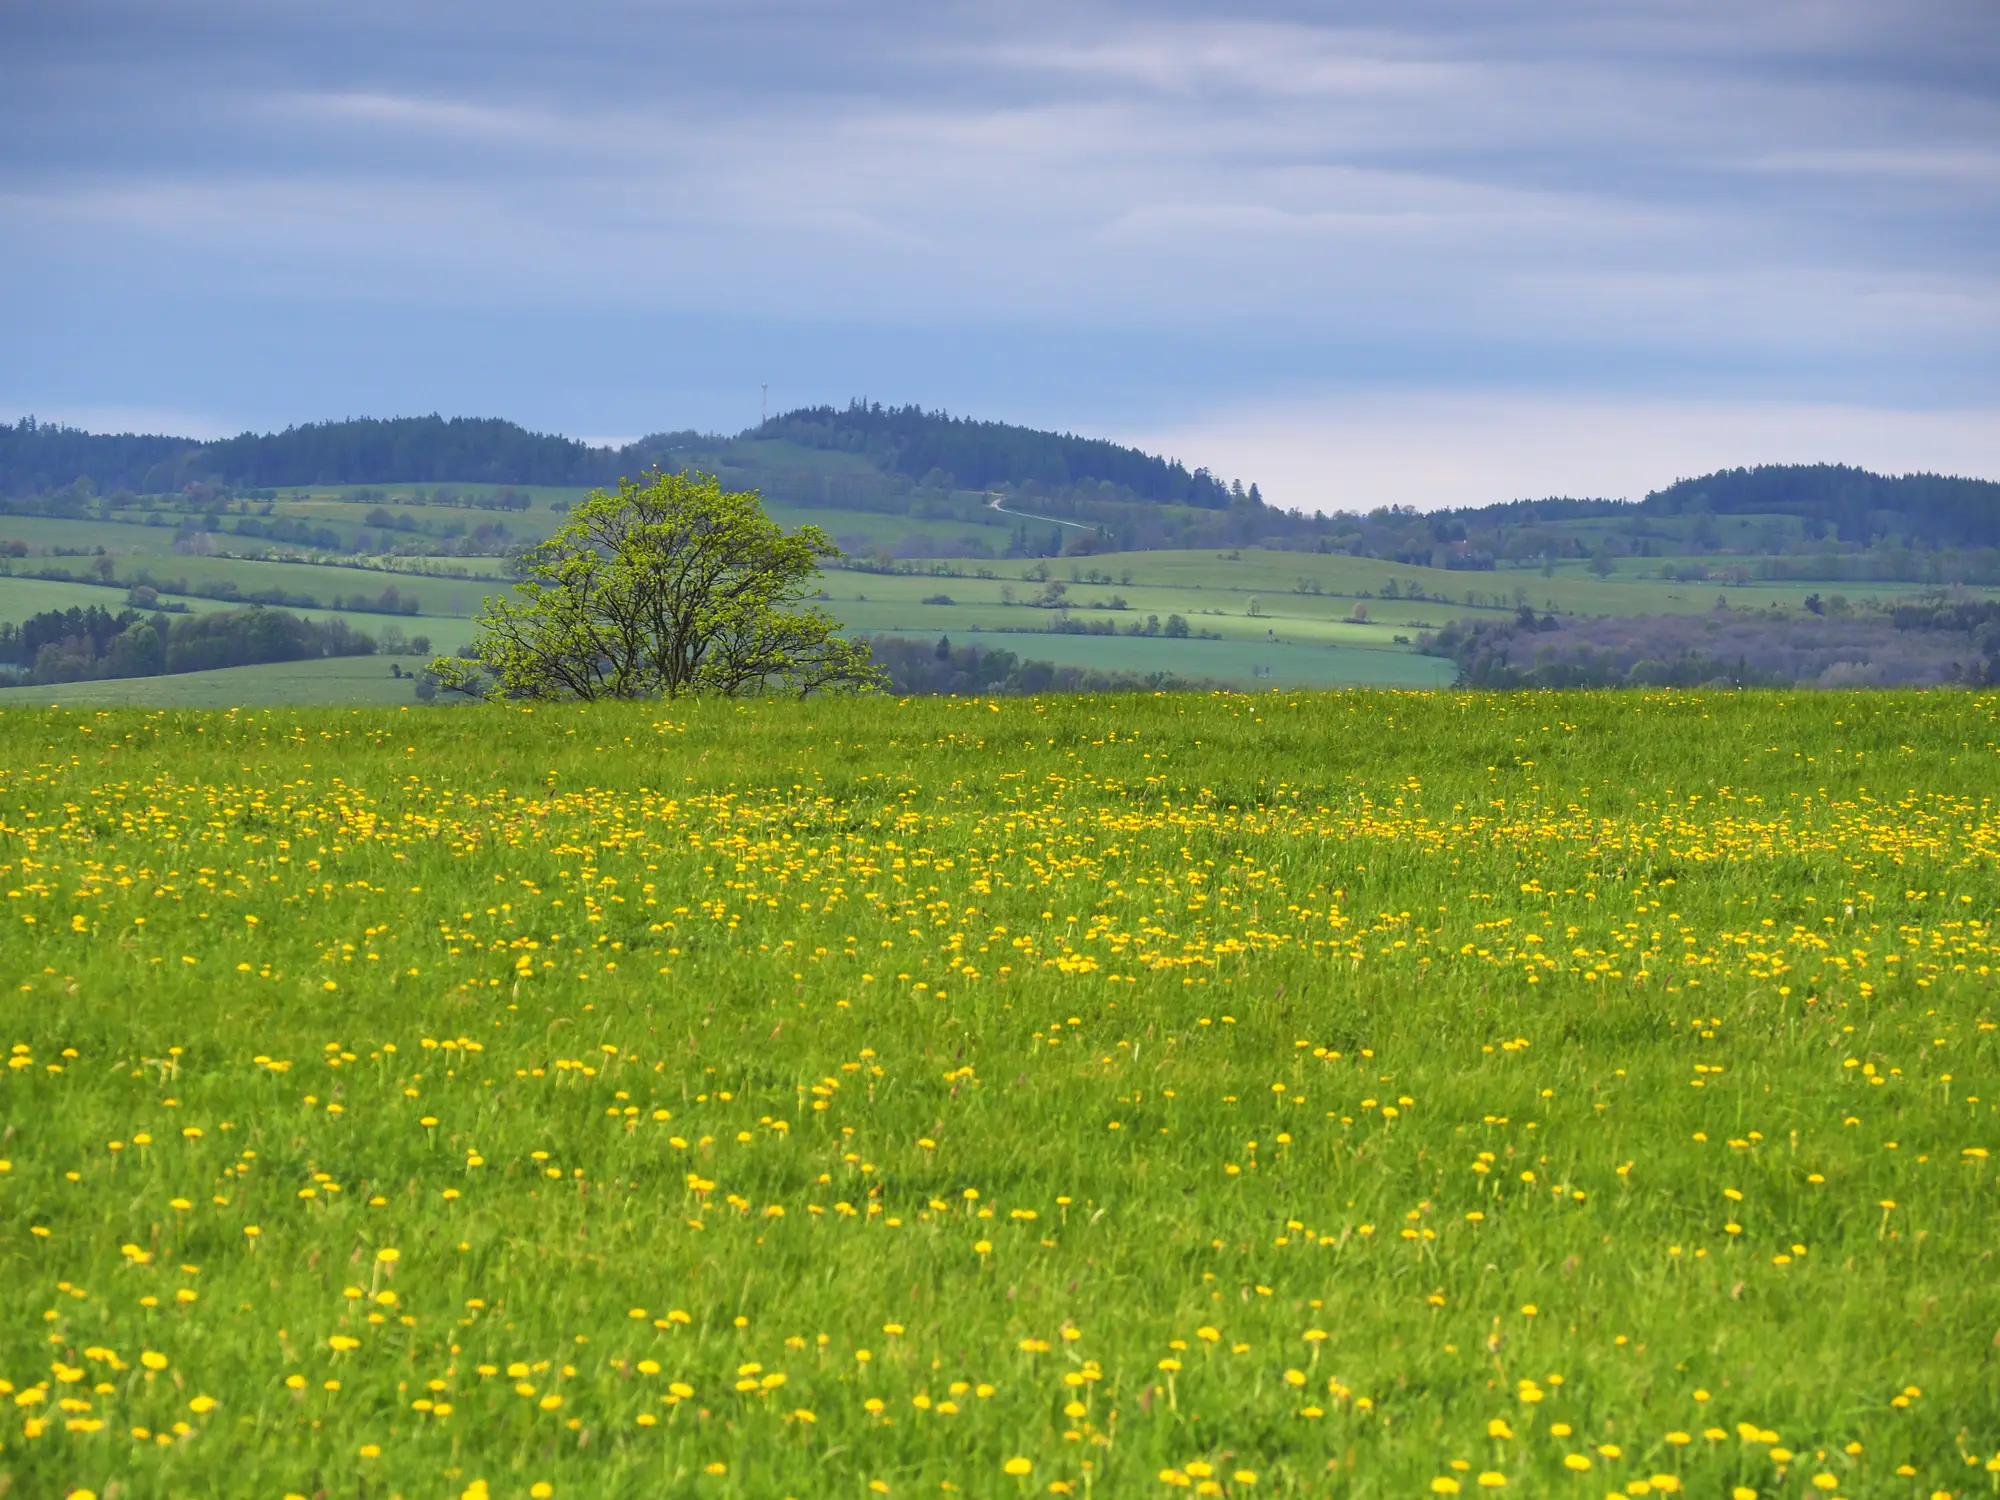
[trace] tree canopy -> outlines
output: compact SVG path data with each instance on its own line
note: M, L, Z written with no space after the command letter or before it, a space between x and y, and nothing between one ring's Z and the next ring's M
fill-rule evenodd
M39 684L184 673L264 663L374 654L378 641L338 618L316 621L262 606L172 617L162 611L149 617L131 607L116 613L95 606L38 613L20 624L0 624L0 682L23 680Z
M1843 541L1869 543L1886 536L1925 541L1932 545L2000 546L2000 482L1919 473L1890 477L1843 465L1772 465L1721 471L1696 479L1685 479L1647 496L1642 509L1657 514L1789 514L1836 530Z
M1226 510L1242 494L1204 469L1188 470L1182 463L1108 441L926 411L919 406L889 407L857 400L844 407L803 408L772 418L745 436L763 439L785 439L806 447L865 454L888 470L916 479L938 478L972 490L1031 481L1047 489L1094 481L1124 488L1136 499Z
M827 613L802 603L821 562L840 555L832 541L813 525L787 533L764 513L754 492L725 492L710 475L656 472L592 494L548 540L516 558L515 596L490 599L480 619L472 658L439 657L429 669L445 688L518 700L671 698L685 695L877 689L884 681L864 643L847 640Z
M612 450L529 430L507 420L431 416L303 423L277 433L249 433L209 442L167 436L101 435L26 418L13 426L0 422L0 494L40 494L85 478L99 492L122 488L143 493L174 492L197 480L256 487L344 483L434 482L575 485L605 484L639 468L636 449Z

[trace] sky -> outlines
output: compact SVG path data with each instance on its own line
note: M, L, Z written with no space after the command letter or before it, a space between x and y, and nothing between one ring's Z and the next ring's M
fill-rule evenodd
M1551 494L1638 496L1682 476L1753 462L1825 461L2000 477L2000 17L1991 0L1681 0L1183 4L570 0L560 7L512 0L9 0L0 6L0 415L205 436L353 415L490 414L596 441L687 427L735 432L770 411L861 397L1125 439L1260 485L1271 501L1307 508L1469 504Z

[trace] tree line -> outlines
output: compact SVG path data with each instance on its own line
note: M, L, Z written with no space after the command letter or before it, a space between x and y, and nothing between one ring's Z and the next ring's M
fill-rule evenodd
M1824 601L1814 594L1803 611L1718 609L1710 614L1591 619L1539 616L1525 605L1509 621L1461 620L1418 638L1418 650L1456 662L1460 685L1482 689L1644 687L1731 687L2000 686L2000 603L1931 601L1899 606L1888 612L1853 609L1841 598Z
M616 451L530 430L501 419L445 418L434 416L304 423L268 435L251 433L209 442L164 436L102 435L28 418L10 426L0 423L0 494L46 494L85 478L100 494L122 489L141 494L176 493L192 482L213 481L240 488L332 484L426 483L585 486L607 484L645 465L639 445Z
M1787 465L1732 469L1681 481L1649 494L1640 506L1650 514L1779 514L1797 516L1807 523L1809 537L1834 529L1842 541L1866 546L1886 538L1932 546L2000 547L2000 482L1920 473L1891 477L1844 465Z
M320 622L262 606L175 617L126 609L115 614L97 606L39 613L18 624L0 624L0 671L11 682L37 685L88 680L166 675L264 663L374 654L377 640L338 619Z
M1135 673L1076 666L1060 666L1044 660L1026 659L1009 650L970 645L955 645L945 636L933 642L896 636L875 636L870 643L874 662L888 673L889 690L902 695L1015 696L1049 693L1204 691L1218 689L1222 684L1169 672Z

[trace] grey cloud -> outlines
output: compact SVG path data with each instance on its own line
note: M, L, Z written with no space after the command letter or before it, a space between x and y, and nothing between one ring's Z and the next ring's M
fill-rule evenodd
M1779 370L1836 364L1854 395L1892 398L1945 366L1996 386L1993 243L2000 242L2000 24L1988 3L1581 4L956 5L387 3L45 1L0 13L0 263L13 286L75 287L88 274L200 297L262 296L330 309L346 303L620 309L646 314L970 328L1164 329L1332 349L1403 337L1431 351L1436 382L1493 378L1487 358L1453 361L1452 345L1514 348L1518 378L1533 381L1585 347L1631 369Z

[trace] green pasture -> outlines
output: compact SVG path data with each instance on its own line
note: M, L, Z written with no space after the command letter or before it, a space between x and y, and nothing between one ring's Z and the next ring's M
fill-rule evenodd
M17 623L37 613L58 610L101 608L116 614L124 607L126 589L108 588L92 584L57 582L0 574L0 620ZM190 608L196 608L206 601L179 601L177 596L161 596L171 602L186 602Z
M1798 607L1808 595L1840 592L1825 585L1777 584L1738 588L1633 577L1599 580L1579 565L1545 578L1540 571L1461 572L1396 565L1349 557L1243 549L1238 552L1147 552L1046 560L1050 578L1065 584L1064 607L1074 620L1111 620L1121 629L1150 615L1181 614L1193 629L1235 640L1389 648L1458 617L1508 617L1523 603L1536 609L1588 615L1707 613L1721 600L1732 608ZM831 571L822 577L823 606L855 629L911 633L1035 628L1037 618L1054 613L1031 603L1042 594L1041 562L1007 560L976 564L947 563L968 576ZM1875 586L1846 590L1854 601L1897 597L1899 592ZM1071 582L1072 573L1109 575L1111 583ZM950 605L923 603L943 594ZM969 576L983 566L994 578Z
M1417 636L1464 616L1503 618L1522 606L1582 615L1638 615L1800 605L1811 595L1843 594L1858 604L1908 596L1918 585L1677 583L1659 579L1660 558L1623 558L1601 579L1584 562L1463 573L1335 555L1247 548L1108 554L1077 558L940 560L922 574L830 570L821 577L822 604L850 633L979 639L1032 659L1129 671L1169 670L1243 686L1433 686L1450 677L1449 668L1412 652ZM139 573L205 590L232 584L242 597L273 589L316 599L315 618L340 613L364 631L395 624L448 652L472 640L472 620L488 595L506 588L504 558L369 559L366 566L172 554L173 529L70 519L0 516L0 537L17 537L38 548L105 546L118 587L52 583L17 576L33 567L56 563L82 573L94 559L32 557L14 562L15 576L0 575L0 618L19 620L42 610L94 604L116 610ZM996 527L811 507L772 505L781 524L820 524L858 552L924 537L939 542L997 539ZM574 490L542 489L526 514L427 506L410 510L431 519L504 520L518 536L554 527L553 504L575 498ZM235 679L224 673L211 688L229 702L294 702L319 679L265 675ZM1176 613L1204 640L1045 634L1057 621L1110 622L1121 632ZM288 491L279 509L349 521L366 508L342 497L360 487ZM334 598L375 597L390 585L419 605L414 617L332 609ZM92 687L109 701L181 701L159 681ZM1044 570L1065 588L1062 611L1034 607ZM366 505L396 509L413 487L380 486ZM194 609L229 607L223 601L189 596ZM216 547L261 544L217 533ZM444 568L474 576L436 576ZM1773 518L1736 518L1763 526Z
M263 664L188 673L19 687L0 688L0 708L52 705L81 709L142 706L163 709L229 708L244 705L416 705L413 679L391 676L392 660L411 673L422 663L407 654L397 657L382 655Z
M113 586L77 585L94 589L107 609L122 601L128 589L142 574L160 583L182 583L195 590L232 584L243 596L270 589L314 598L324 607L337 597L365 596L373 599L392 585L403 598L417 598L422 614L472 616L498 580L489 575L463 578L411 570L268 561L222 556L114 557ZM24 565L17 559L15 576L0 576L0 602L15 586L41 581L20 577ZM91 558L52 558L45 561L81 574L87 571ZM27 566L38 565L43 559L28 559Z
M555 505L570 506L588 492L584 488L569 486L499 485L480 482L444 485L403 483L376 485L320 485L281 487L277 491L277 505L324 506L331 508L314 513L331 517L360 515L377 505L393 510L400 505L426 517L460 517L470 521L553 514ZM504 488L530 500L527 511L484 510L475 505L442 505L415 501L416 492L421 489L428 496L439 488L450 488L466 499L490 499Z
M116 614L126 609L126 589L0 576L0 619L18 622L43 611L98 607ZM468 617L388 615L370 612L298 607L287 611L306 619L322 621L338 618L363 631L375 635L393 623L407 635L427 635L437 650L449 651L472 641L474 625ZM195 614L245 607L239 603L198 596L162 595L161 602L184 607L186 612Z
M1439 605L1407 601L1367 602L1368 621L1356 622L1349 617L1357 601L1330 596L1276 596L1219 588L1197 590L1145 582L1145 569L1134 570L1140 581L1127 585L1069 585L1069 607L1061 612L1026 603L1042 586L1008 579L934 578L836 572L823 575L821 605L853 629L899 633L1044 630L1062 614L1075 621L1110 621L1121 631L1156 615L1163 624L1171 614L1181 614L1193 631L1208 631L1225 639L1397 649L1393 636L1444 623L1450 617ZM923 603L942 594L954 601L948 605ZM1114 595L1126 601L1123 609L1110 608ZM1013 592L1014 603L1004 602L1003 589ZM1249 613L1254 598L1260 613Z
M2000 1233L1999 694L1460 694L1267 692L1055 700L838 700L512 709L0 707L0 984L13 999L0 1092L0 1486L10 1495L618 1500L918 1496L1711 1496L1843 1500L1986 1496L2000 1467L2000 1284L1989 1272Z
M930 519L856 510L846 510L768 503L765 508L772 518L789 528L807 524L818 526L847 551L864 555L880 549L894 551L919 541L954 550L985 548L1000 552L1007 545L1008 533L972 522ZM975 557L964 560L964 567L1002 567L1001 560Z
M122 567L127 556L140 556L150 559L172 555L177 517L157 527L125 520L25 515L0 515L0 539L20 540L33 549L68 549L87 553L101 546ZM85 557L50 558L46 561L81 568L92 559Z
M1753 583L1739 587L1712 579L1703 583L1666 582L1657 575L1664 558L1620 559L1610 579L1595 578L1582 560L1558 564L1546 576L1542 567L1465 571L1418 567L1350 556L1249 549L1113 554L1087 559L1050 561L1053 577L1066 580L1072 561L1151 585L1242 598L1255 593L1267 609L1281 605L1299 609L1310 594L1286 600L1283 596L1314 584L1346 604L1363 595L1371 615L1398 602L1383 598L1392 582L1400 595L1420 590L1432 616L1444 609L1473 614L1513 610L1518 604L1592 616L1707 612L1722 598L1736 609L1799 604L1809 595L1843 592L1855 600L1911 593L1922 585L1795 583ZM1707 558L1718 569L1735 560Z
M1433 688L1449 685L1457 673L1453 662L1400 650L1241 641L1002 633L949 634L954 645L1009 651L1026 660L1144 675L1158 673L1252 687L1278 685L1309 687L1335 686ZM927 639L922 631L906 630L900 633Z

